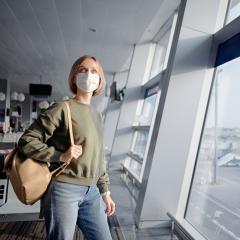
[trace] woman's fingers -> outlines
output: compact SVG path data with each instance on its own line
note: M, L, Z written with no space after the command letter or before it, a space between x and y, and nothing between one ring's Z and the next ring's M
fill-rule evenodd
M76 152L80 152L81 154L82 150L82 145L73 145L72 148L72 150Z
M70 146L68 150L66 152L61 155L60 159L63 161L69 161L73 159L73 158L75 159L79 158L82 154L83 151L82 146L83 145L74 145Z
M73 145L72 148L72 154L74 158L78 158L82 153L82 146L80 145Z
M113 214L114 214L115 210L115 204L112 200L109 205L109 208L107 212L107 215L110 216Z
M108 216L111 211L111 207L110 202L106 202L106 208L105 212Z
M116 210L115 203L113 201L111 204L111 210L109 214L110 217L112 214L114 214L115 210Z
M106 195L105 195L102 197L104 202L105 202L106 207L105 212L109 217L110 215L111 217L112 213L113 215L116 209L114 201L112 200L110 196Z

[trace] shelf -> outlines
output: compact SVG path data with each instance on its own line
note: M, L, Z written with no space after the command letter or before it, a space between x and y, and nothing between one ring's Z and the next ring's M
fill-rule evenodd
M149 130L150 129L150 125L143 125L137 124L133 124L132 127L133 128L137 130Z
M138 163L142 164L143 162L143 158L137 154L132 152L128 152L127 155L131 158L137 161Z
M126 165L125 167L124 163L121 163L124 170L125 171L126 171L130 178L134 180L134 184L136 184L136 186L140 188L141 186L141 181L140 183L138 176L137 178L136 174L133 174L135 173L130 170L132 169L129 169Z

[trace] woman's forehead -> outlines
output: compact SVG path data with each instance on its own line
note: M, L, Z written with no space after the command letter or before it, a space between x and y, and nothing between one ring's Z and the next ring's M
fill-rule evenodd
M95 60L91 59L92 58L88 58L84 60L79 66L80 67L84 67L93 68L98 70L98 65Z

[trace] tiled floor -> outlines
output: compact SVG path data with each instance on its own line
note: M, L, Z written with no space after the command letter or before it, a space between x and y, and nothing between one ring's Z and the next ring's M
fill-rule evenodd
M46 236L45 225L43 220L39 221L30 221L26 219L29 218L36 218L36 216L24 216L22 213L21 215L23 219L24 217L25 221L17 221L16 222L14 218L10 219L13 221L2 221L0 225L0 239L3 240L23 240L21 239L28 240L45 240ZM123 239L121 230L116 223L118 223L115 217L111 216L110 218L109 216L109 225L112 237L113 240L125 240ZM77 226L75 232L73 239L74 240L83 240L85 239L81 231Z
M135 224L134 217L134 213L135 205L134 201L129 192L124 182L123 177L123 172L120 170L110 170L109 172L111 184L111 190L113 199L116 204L116 215L119 221L121 228L126 240L177 240L178 238L172 234L170 228L164 228L156 227L140 229L137 229Z

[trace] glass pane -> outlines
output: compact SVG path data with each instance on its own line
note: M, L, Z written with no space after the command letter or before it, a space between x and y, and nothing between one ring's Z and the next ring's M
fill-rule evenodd
M231 0L229 10L227 16L226 24L227 24L239 16L240 16L240 0Z
M136 175L139 179L140 175L142 164L141 164L134 159L131 159L130 162L129 168L130 168L134 175Z
M142 115L138 116L138 122L142 125L150 125L152 120L153 114L154 109L157 96L157 94L155 94L153 95L148 97L144 99L144 102L141 114Z
M240 73L240 57L217 68L217 72L215 77L202 138L198 155L197 162L190 194L185 218L200 232L208 238L212 240L233 240L240 239L240 230L239 226L240 220L240 110L239 106L240 98L240 83L239 79Z
M125 167L130 170L131 173L135 175L135 177L139 178L140 176L142 164L141 164L134 159L133 159L128 156L129 157L126 157L124 164Z
M164 69L164 63L167 50L170 34L170 30L172 29L169 29L159 41L156 46L151 72L150 79L151 79L154 77Z
M144 157L144 155L147 143L148 135L148 131L140 130L142 131L138 130L140 131L136 131L136 140L132 150L134 154L136 154L142 158Z

